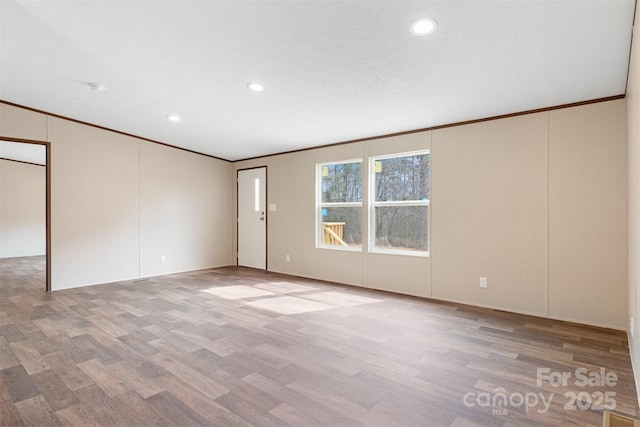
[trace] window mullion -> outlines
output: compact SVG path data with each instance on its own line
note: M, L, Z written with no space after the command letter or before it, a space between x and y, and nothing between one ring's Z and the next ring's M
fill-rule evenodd
M429 206L429 201L415 200L408 200L406 201L373 201L373 205L377 207L383 207L387 206L391 207L412 206Z
M360 207L362 206L362 202L322 202L324 203L320 203L320 207L330 208L333 207Z

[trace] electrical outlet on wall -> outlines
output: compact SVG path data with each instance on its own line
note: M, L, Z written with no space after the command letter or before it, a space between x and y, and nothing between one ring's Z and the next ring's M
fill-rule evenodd
M486 277L480 277L480 288L487 288L488 286L488 282Z
M166 257L163 255L160 256L160 261L161 263L165 263L166 261Z
M285 258L286 262L290 262L291 260L291 258L289 254L287 254Z

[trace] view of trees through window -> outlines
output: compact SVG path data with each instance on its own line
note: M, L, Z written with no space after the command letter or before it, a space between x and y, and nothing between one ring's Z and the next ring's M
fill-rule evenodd
M430 159L427 151L407 154L375 157L370 160L371 194L369 201L371 212L369 225L371 236L372 248L383 250L428 251L428 226ZM363 188L362 161L337 162L318 165L320 191L319 210L321 241L322 246L362 247L362 220Z
M362 242L362 162L355 162L320 165L321 185L321 201L320 205L322 222L322 243L326 245L345 246L360 246Z
M414 155L373 159L372 165L374 177L374 183L373 194L375 247L424 251L428 251L428 217L430 164L428 152Z

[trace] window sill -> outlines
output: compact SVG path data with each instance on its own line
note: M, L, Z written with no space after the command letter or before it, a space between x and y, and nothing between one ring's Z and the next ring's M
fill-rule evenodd
M363 250L361 246L353 247L346 247L334 245L319 245L315 247L317 248L315 249L321 249L337 251L350 252L363 252Z
M427 251L416 251L396 249L390 249L374 248L369 250L369 253L374 254L391 255L410 256L424 258L429 258L431 254Z

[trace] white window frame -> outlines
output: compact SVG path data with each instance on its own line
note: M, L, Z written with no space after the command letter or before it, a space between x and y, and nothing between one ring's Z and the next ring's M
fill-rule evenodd
M384 201L382 202L376 201L375 192L375 162L381 160L390 159L420 155L428 155L430 160L430 149L422 150L369 157L369 186L368 232L368 252L373 253L403 255L423 257L429 257L430 241L431 234L430 227L431 212L428 208L427 225L427 233L428 237L427 242L428 251L395 249L391 248L382 248L376 247L375 212L375 207L413 206L418 207L425 206L430 207L431 187L431 177L429 173L429 199L425 201Z
M365 173L364 166L364 162L362 158L345 160L324 162L316 164L316 216L315 220L316 234L316 248L344 251L359 252L363 252L363 247L359 247L328 245L322 243L322 237L323 233L322 226L322 209L334 207L360 207L362 212L364 205L363 201L359 202L322 202L322 166L345 164L352 163L361 163L361 174ZM363 175L361 185L364 185L364 175ZM364 200L364 191L362 196Z

